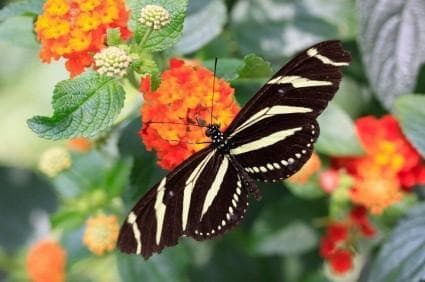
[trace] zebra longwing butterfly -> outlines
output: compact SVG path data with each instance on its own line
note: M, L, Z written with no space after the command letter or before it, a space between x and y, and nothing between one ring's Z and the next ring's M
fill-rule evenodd
M139 254L147 258L168 246L176 245L180 236L189 236L197 240L211 239L231 229L241 221L247 209L249 196L260 197L260 193L256 185L256 181L272 182L283 180L298 171L309 158L319 134L319 128L316 118L325 108L336 92L342 76L340 67L350 65L351 55L343 49L339 41L326 41L314 45L298 55L276 73L255 95L242 109L227 129L221 133L217 124L207 124L206 135L212 140L212 144L188 158L153 187L141 198L130 212L122 226L119 234L118 245L122 252Z

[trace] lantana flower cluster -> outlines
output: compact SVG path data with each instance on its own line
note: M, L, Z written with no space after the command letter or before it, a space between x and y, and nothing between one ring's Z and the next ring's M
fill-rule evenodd
M47 0L44 5L42 14L39 16L35 25L35 30L42 45L40 56L43 62L49 63L52 59L57 60L62 57L66 59L66 67L72 77L81 73L87 67L91 66L93 62L93 54L104 48L107 29L112 28L119 28L122 39L127 39L131 34L127 26L129 15L123 0Z
M354 203L367 207L372 213L379 214L387 207L401 200L405 191L410 191L415 185L425 183L425 165L419 154L412 146L404 136L396 119L390 115L379 118L369 116L361 118L356 121L356 127L360 142L363 146L366 155L358 157L344 158L340 158L333 160L337 167L346 169L350 175L354 177L354 182L351 192L351 198Z
M204 128L196 126L197 120L202 120L210 122L214 76L211 71L195 63L187 63L183 60L173 59L170 62L170 68L162 73L160 86L155 91L151 90L150 77L145 77L141 83L141 92L143 93L144 103L141 109L143 126L140 132L142 139L148 150L154 149L157 153L158 163L162 168L170 170L194 153L208 145L202 142L210 141L206 138ZM234 97L234 89L223 79L215 78L215 84L213 122L219 123L222 131L228 126L240 109Z
M351 270L353 266L353 258L355 254L353 251L354 247L355 238L360 235L369 238L374 236L376 232L368 218L366 208L359 206L352 209L347 220L341 220L330 223L327 227L325 235L321 240L320 245L320 255L328 262L331 269L335 274L343 274Z

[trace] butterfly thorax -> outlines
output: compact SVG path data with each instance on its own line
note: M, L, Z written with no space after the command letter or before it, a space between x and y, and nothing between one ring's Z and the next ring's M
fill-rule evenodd
M207 127L205 134L212 140L213 145L219 152L224 153L229 153L230 149L227 138L226 137L220 130L219 125L215 124L208 124Z

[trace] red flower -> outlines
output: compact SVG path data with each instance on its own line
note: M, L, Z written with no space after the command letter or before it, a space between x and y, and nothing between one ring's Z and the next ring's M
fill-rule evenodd
M332 270L337 274L341 274L345 273L351 269L352 269L353 265L353 260L352 255L350 251L341 249L342 250L337 250L333 253L329 259L329 262Z
M330 238L326 236L322 238L320 242L320 256L326 259L330 257L333 253L335 251L336 247L335 241Z
M425 166L418 153L411 145L403 134L397 121L392 116L388 115L379 119L371 116L361 118L356 121L356 128L361 143L366 153L363 157L341 158L334 160L334 164L347 170L354 178L355 182L351 194L353 202L364 206L374 213L380 214L387 207L400 201L403 196L403 190L409 190L415 185L420 184L425 182Z
M348 235L348 226L342 223L333 223L329 225L327 229L327 235L332 241L337 242L345 241L347 239Z

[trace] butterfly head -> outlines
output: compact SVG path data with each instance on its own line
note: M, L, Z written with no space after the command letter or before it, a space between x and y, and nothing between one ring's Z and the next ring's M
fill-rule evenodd
M206 126L208 127L207 128L205 132L206 136L212 138L216 136L221 134L220 127L220 125L218 124L210 124Z

